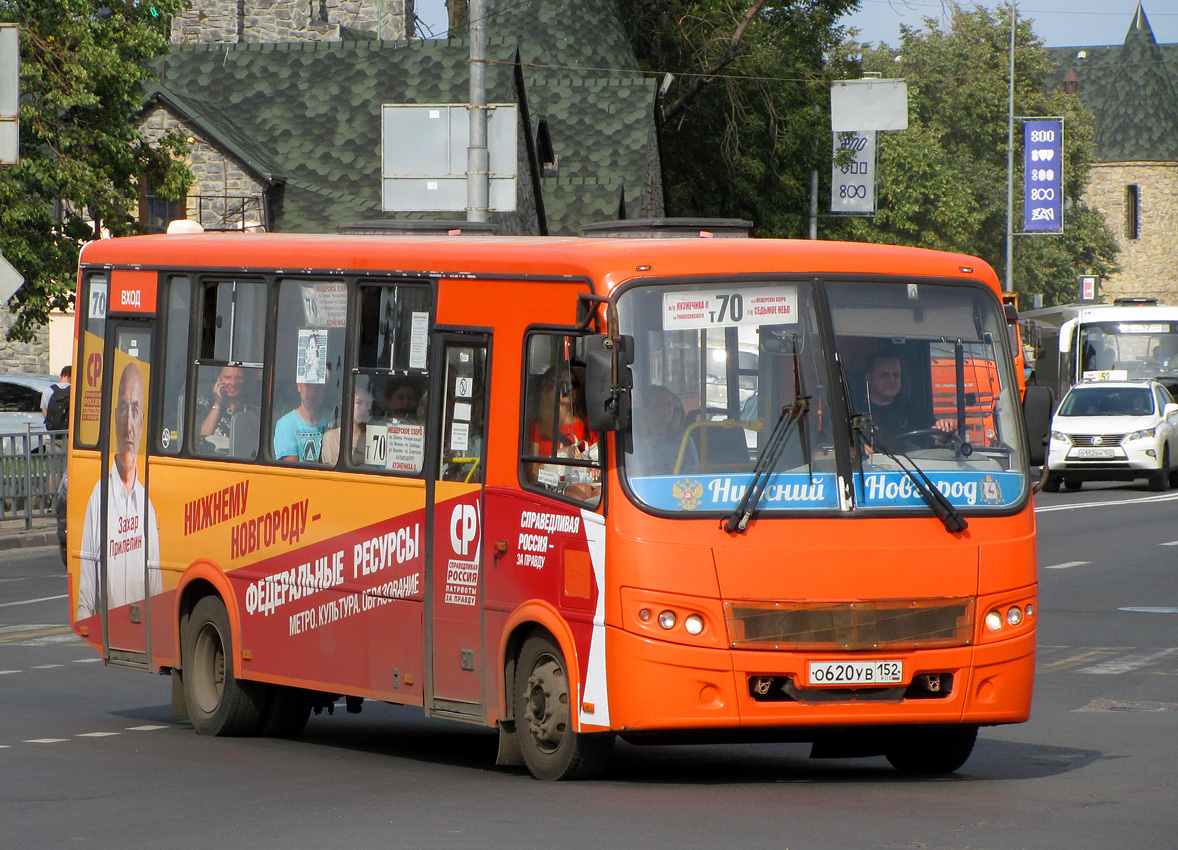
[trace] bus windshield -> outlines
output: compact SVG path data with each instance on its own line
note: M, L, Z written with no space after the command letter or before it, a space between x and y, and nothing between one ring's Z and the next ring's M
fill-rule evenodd
M1009 508L1025 496L1018 394L1006 347L1004 317L992 294L982 287L877 281L758 280L635 286L618 297L620 329L635 338L631 427L622 440L623 476L634 499L650 509L688 515L734 511L746 489L768 473L756 512L805 511L847 512L877 508L927 510L928 505L904 468L909 461L925 472L955 509ZM839 477L854 482L846 496Z
M1162 321L1103 321L1083 323L1079 332L1080 373L1083 379L1110 378L1120 380L1145 379L1178 374L1178 322Z

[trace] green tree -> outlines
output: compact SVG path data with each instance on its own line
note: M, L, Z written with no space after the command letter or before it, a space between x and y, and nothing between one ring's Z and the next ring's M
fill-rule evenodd
M835 21L858 7L860 0L802 0L790 3L771 3L766 0L618 0L618 6L641 67L670 81L661 101L661 132L667 209L670 215L746 218L754 222L756 233L763 236L805 236L808 224L811 170L829 175L829 80L859 76L857 61L830 58L847 35Z
M910 122L908 131L884 132L878 136L877 213L874 219L845 220L836 229L847 238L905 244L971 253L988 260L1003 278L1006 264L1007 142L1010 54L1010 7L954 9L947 32L935 19L925 19L926 31L902 26L899 50L885 46L862 51L863 67L887 77L903 77L908 81ZM1046 305L1073 299L1078 274L1107 275L1117 270L1115 240L1100 215L1083 204L1092 148L1093 117L1075 95L1044 91L1052 67L1048 55L1026 19L1015 20L1015 116L1063 116L1064 122L1063 180L1064 198L1063 235L1054 236L1015 236L1013 285L1027 303L1033 294L1042 293ZM1015 204L1021 199L1022 126L1015 122ZM1021 230L1021 206L1015 208L1015 230Z
M136 216L142 181L158 196L174 200L183 197L192 177L182 158L186 152L185 140L171 133L152 145L139 130L138 118L151 60L168 50L168 17L182 7L181 0L0 0L0 21L20 24L20 163L0 168L0 251L26 279L10 304L18 315L8 337L29 341L53 309L67 309L73 289L80 245L108 233L118 236L142 231Z

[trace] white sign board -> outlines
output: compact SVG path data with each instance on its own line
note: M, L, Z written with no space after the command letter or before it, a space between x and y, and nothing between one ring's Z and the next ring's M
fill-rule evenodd
M0 254L0 304L5 304L24 283L24 277Z
M876 209L874 204L876 135L874 131L862 132L847 132L834 134L834 155L848 150L855 156L851 162L841 166L835 161L832 166L831 211L842 213L873 213Z
M382 209L387 212L460 211L467 209L466 177L469 141L469 106L457 104L383 104L382 110ZM491 211L514 211L516 207L516 184L519 130L517 107L513 104L491 104L487 110L487 149L489 161L489 207Z
M908 129L907 83L902 79L867 78L858 80L835 81L831 83L831 128L833 132L903 130Z
M17 24L0 24L0 164L14 164L18 162L19 146L19 32Z
M788 285L774 287L726 288L668 292L664 294L663 330L679 330L784 324L795 324L798 320L797 287Z

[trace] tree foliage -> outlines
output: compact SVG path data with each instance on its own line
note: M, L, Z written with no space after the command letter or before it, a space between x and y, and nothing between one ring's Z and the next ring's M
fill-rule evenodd
M758 236L805 236L809 212L811 170L830 174L829 80L859 76L857 62L831 59L846 34L835 21L859 5L860 0L796 0L784 3L761 0L618 0L618 6L641 67L671 80L661 99L663 168L669 215L746 218L754 222Z
M183 5L179 0L0 0L0 20L20 25L20 163L0 168L0 251L26 279L10 305L19 315L8 337L29 341L53 309L67 309L73 288L80 245L107 233L118 236L141 231L136 214L143 179L149 182L153 194L168 199L182 198L192 177L182 158L187 151L183 138L170 134L152 146L138 129L138 117L152 59L168 50L167 19Z
M982 7L954 10L947 32L933 19L925 19L926 30L901 27L901 48L866 49L862 54L863 67L887 77L904 77L909 84L909 130L878 134L877 213L873 220L857 219L845 222L840 230L849 238L960 251L983 257L1004 277L1006 264L1009 81L1010 67L1010 7L992 13ZM1044 91L1052 67L1047 53L1026 19L1015 20L1015 116L1063 116L1064 122L1063 178L1065 199L1062 236L1015 236L1013 286L1029 303L1031 294L1043 293L1045 305L1073 300L1078 274L1107 275L1117 270L1115 241L1100 215L1083 204L1092 150L1093 117L1075 95ZM1022 149L1020 123L1015 122L1014 203L1020 204ZM1015 206L1014 230L1021 230L1021 206Z

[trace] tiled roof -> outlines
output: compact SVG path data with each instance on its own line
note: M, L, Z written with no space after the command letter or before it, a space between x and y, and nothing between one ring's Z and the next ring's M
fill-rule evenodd
M1075 75L1081 100L1095 113L1096 125L1094 160L1098 162L1146 161L1151 162L1178 162L1178 44L1158 45L1140 4L1123 43L1119 46L1063 47L1050 49L1049 54L1056 70L1047 83L1048 90L1061 86L1069 72Z
M270 179L286 178L276 211L275 229L291 231L333 231L343 222L391 217L380 210L380 104L464 102L468 96L468 48L463 38L448 41L391 42L352 39L337 42L251 43L177 47L160 61L161 93L222 144ZM633 211L650 176L649 148L653 138L655 81L641 77L610 0L490 0L488 7L488 102L517 102L512 62L519 51L533 135L540 120L546 120L559 166L557 176L542 180L549 233L570 234L589 221L615 217L622 196Z

